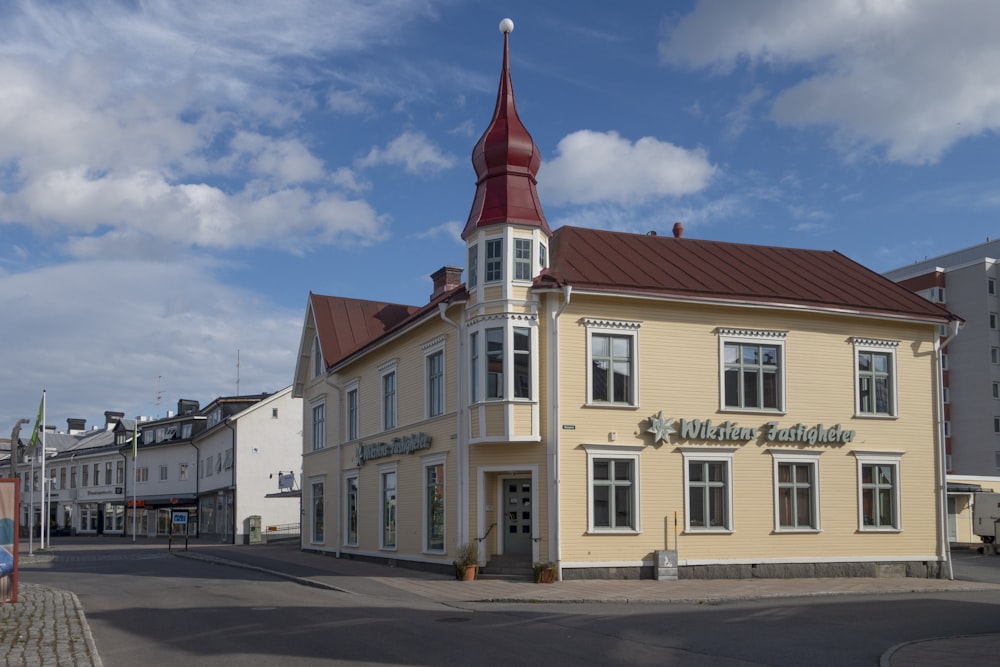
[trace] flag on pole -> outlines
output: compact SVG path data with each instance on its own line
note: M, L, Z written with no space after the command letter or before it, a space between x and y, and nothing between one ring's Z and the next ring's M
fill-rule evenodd
M42 426L45 397L43 393L40 403L37 418L29 444L33 447L38 444L38 438L40 430Z
M137 429L138 419L136 419L134 425L132 443L132 460L135 461L137 457L137 435L138 431Z

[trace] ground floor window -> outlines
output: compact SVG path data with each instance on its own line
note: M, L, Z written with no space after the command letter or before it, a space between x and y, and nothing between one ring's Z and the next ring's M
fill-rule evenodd
M638 513L639 485L639 448L623 446L613 447L584 445L588 455L588 467L590 499L588 506L588 524L590 532L619 531L636 531L640 530Z
M106 503L104 509L104 532L116 532L120 533L124 531L124 516L125 518L124 504L118 503Z
M311 533L311 541L315 543L322 543L324 540L324 512L325 508L324 499L324 484L322 481L312 482L311 489L311 524L312 528Z
M357 546L358 540L359 499L358 492L359 488L358 481L358 477L356 474L345 478L345 500L344 505L346 517L345 524L345 544L349 546Z
M732 452L711 451L693 451L684 453L684 470L687 501L685 509L686 519L686 531L732 531Z
M382 548L392 549L396 548L397 520L397 505L396 484L397 474L395 469L381 471L381 492L382 496L381 517L382 532L381 536Z
M776 531L811 530L819 530L819 482L817 454L808 453L771 451L774 462Z
M98 503L83 503L79 505L79 532L96 532L98 521Z
M439 461L425 463L425 546L426 551L435 552L444 552L445 546L445 495L444 476L445 472L444 463Z
M855 452L858 457L860 530L897 530L901 528L899 501L899 458L895 456L889 457L884 456L874 457Z

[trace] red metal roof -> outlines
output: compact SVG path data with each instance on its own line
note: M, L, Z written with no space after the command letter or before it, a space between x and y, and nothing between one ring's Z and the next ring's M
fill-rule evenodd
M504 32L503 62L495 110L490 124L473 149L472 161L477 174L477 186L473 204L461 238L466 239L478 228L494 224L511 223L539 227L547 233L552 233L544 216L536 188L536 177L541 161L539 149L519 118L516 108L509 68L509 32Z
M615 293L630 293L694 300L755 303L838 311L847 310L876 315L946 321L958 318L939 305L930 302L835 251L821 251L636 234L563 226L555 232L550 242L550 267L535 280L535 288L571 286L577 289Z

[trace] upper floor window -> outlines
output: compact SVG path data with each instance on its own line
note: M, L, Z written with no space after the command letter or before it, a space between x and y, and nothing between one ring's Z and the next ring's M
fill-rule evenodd
M397 406L396 399L396 374L394 370L382 375L381 383L382 385L382 422L383 430L387 430L395 428L397 423L396 410Z
M159 481L168 481L168 466L161 464L159 467Z
M470 400L473 404L479 400L479 380L480 376L479 367L479 332L471 332L469 338L470 360Z
M485 329L486 352L485 367L485 399L502 399L507 395L506 391L512 391L514 398L530 399L532 395L532 333L529 327L514 327L510 329L511 345L507 343L507 329L503 327ZM474 349L472 380L476 384L479 375L475 357L477 353ZM508 372L512 382L512 387L507 386ZM473 396L477 395L477 390L473 388ZM509 348L511 353L507 354Z
M532 239L514 239L514 280L530 281L532 277Z
M997 292L996 287L996 280L993 278L988 278L988 294L992 295L996 295Z
M181 425L181 435L182 439L189 439L192 434L193 425L189 423Z
M870 339L854 339L856 363L856 411L858 415L883 416L896 416L895 351L898 341L882 341Z
M435 417L444 413L444 350L438 350L426 357L427 389L427 417Z
M208 416L206 420L206 428L209 429L221 422L222 418L222 412L221 407L212 411Z
M502 399L504 395L504 331L503 327L498 327L485 330L486 348L486 399Z
M547 250L547 246L540 242L539 247L539 258L540 268L544 269L548 267Z
M785 332L735 330L721 330L723 388L723 405L725 409L769 410L784 411L784 382L783 361Z
M468 278L467 282L470 289L474 287L478 284L478 245L472 245L468 250Z
M312 448L314 451L325 448L325 403L322 402L312 406ZM211 464L208 466L211 468Z
M346 426L346 434L347 440L356 440L359 436L359 390L356 385L348 389L346 407L347 411Z
M320 344L319 336L317 335L314 339L313 354L313 378L321 377L323 374L323 361Z
M609 322L593 320L586 320L589 336L589 391L588 402L630 405L636 405L637 380L636 375L636 347L638 323L626 322Z
M485 280L486 283L501 281L503 278L503 240L498 238L496 239L490 239L486 241Z
M998 314L992 311L989 315L989 325L990 329L994 329L994 330L998 328Z
M514 397L531 399L531 334L529 328L515 327L513 331L513 365Z

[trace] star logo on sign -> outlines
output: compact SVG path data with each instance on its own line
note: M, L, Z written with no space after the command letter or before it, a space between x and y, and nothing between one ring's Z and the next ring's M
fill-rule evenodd
M662 441L669 442L669 436L676 433L675 429L671 425L672 417L664 418L662 409L658 414L649 418L650 426L646 431L653 434L653 441L654 445Z

